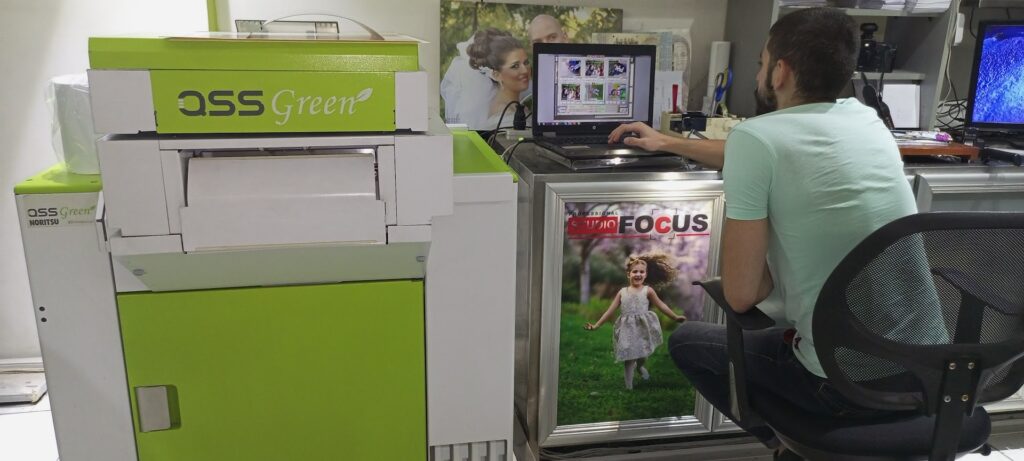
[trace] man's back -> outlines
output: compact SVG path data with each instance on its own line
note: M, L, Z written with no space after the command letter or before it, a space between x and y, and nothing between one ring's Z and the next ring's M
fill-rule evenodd
M811 341L811 314L821 287L836 265L857 244L873 231L892 220L916 212L916 207L895 142L873 110L852 99L831 103L805 104L777 111L742 123L731 133L726 145L724 174L728 218L743 220L768 219L770 226L768 256L776 290L781 290L787 319L796 326L801 341L795 353L809 371L824 377Z

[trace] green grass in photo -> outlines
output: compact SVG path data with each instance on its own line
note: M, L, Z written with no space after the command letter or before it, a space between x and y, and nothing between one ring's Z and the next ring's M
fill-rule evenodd
M557 425L566 425L685 416L693 414L695 394L690 383L675 366L668 354L667 341L674 324L662 321L665 342L658 346L645 365L650 373L650 381L641 380L637 370L633 391L625 388L623 363L615 361L613 339L614 320L593 331L583 329L586 322L595 322L609 305L611 301L595 299L586 305L564 302L561 319L559 379L557 417Z

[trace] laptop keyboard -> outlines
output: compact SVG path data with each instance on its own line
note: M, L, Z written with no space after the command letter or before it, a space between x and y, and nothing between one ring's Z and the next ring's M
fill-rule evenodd
M608 135L599 135L597 136L591 135L589 136L560 136L544 139L546 142L557 145L585 145L602 144L600 145L608 144Z

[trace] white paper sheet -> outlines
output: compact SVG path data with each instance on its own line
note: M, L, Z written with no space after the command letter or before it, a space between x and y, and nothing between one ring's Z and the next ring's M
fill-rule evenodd
M883 89L882 99L888 105L895 127L904 129L908 128L915 129L920 128L921 124L920 119L920 85L912 83L885 83Z

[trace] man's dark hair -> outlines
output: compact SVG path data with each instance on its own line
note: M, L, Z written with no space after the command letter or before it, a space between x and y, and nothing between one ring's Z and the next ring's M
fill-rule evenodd
M840 10L829 8L809 8L799 10L782 17L770 28L767 46L771 69L777 60L782 59L794 69L796 76L796 92L807 102L833 102L849 83L856 64L856 54L859 48L853 19Z

